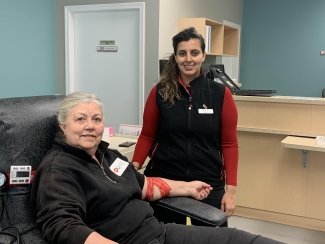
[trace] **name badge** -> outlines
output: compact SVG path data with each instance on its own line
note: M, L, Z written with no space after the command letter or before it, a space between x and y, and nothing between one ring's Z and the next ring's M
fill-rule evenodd
M110 170L116 174L116 175L121 176L127 167L128 167L129 163L129 162L124 161L118 158L117 158L110 167Z
M213 114L213 109L198 109L199 114Z

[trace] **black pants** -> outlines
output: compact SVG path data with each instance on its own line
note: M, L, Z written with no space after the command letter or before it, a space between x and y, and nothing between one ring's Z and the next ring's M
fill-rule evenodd
M268 238L253 234L233 228L205 227L207 226L191 226L172 224L166 224L164 232L159 236L146 244L278 244L283 243Z
M179 214L158 206L152 206L154 210L154 214L155 216L160 222L167 223L186 224L186 216ZM224 189L220 189L222 190L215 191L211 191L208 197L209 198L204 199L202 202L206 203L219 209L221 209L221 201L223 196L225 192ZM199 226L210 226L206 223L202 222L198 220L191 219L191 221L192 225ZM222 227L228 227L228 223L227 221L221 225L219 226Z

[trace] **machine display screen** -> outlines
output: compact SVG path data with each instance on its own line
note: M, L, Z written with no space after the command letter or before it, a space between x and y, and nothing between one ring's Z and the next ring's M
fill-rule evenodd
M16 173L16 177L29 177L29 172L27 171L17 171Z

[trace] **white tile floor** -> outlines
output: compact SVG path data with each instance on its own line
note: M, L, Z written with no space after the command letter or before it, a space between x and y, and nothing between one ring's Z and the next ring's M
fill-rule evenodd
M325 232L316 231L295 227L279 224L263 221L246 218L236 216L232 216L228 221L229 227L234 227L248 232L265 236L285 243L294 244L325 244Z

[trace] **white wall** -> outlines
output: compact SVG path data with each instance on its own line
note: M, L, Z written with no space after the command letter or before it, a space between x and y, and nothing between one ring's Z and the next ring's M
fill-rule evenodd
M172 43L172 38L178 31L178 18L195 18L204 17L212 20L217 21L222 23L224 20L232 22L237 24L242 25L243 9L243 4L244 0L160 0L159 7L159 59L162 59L167 53L167 55L173 52ZM212 60L210 57L208 61Z
M56 29L57 65L57 86L58 93L65 94L65 80L64 41L64 6L72 5L95 4L126 2L146 2L146 20L145 31L146 35L145 42L145 47L146 51L145 58L145 97L146 99L153 85L158 80L158 59L163 58L165 53L172 53L172 37L177 34L178 24L178 18L193 17L205 17L220 22L226 20L237 24L242 25L243 9L243 4L244 0L56 0ZM218 62L221 63L221 57L207 56L203 69L209 64Z

